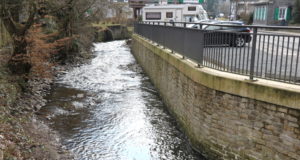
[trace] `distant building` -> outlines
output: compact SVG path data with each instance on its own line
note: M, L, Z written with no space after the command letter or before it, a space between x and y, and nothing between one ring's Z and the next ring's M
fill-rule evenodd
M261 0L255 3L254 16L254 22L252 22L256 25L287 25L288 23L292 18L292 13L293 7L295 3L295 0Z
M133 8L133 15L134 19L137 19L140 15L141 17L141 9L147 4L159 4L159 2L163 1L161 0L128 0L129 4L130 7Z
M239 19L240 16L248 16L252 14L254 10L254 6L255 2L260 1L258 0L219 0L219 4L218 5L219 11L223 12L226 17L230 17L231 20L235 20Z
M228 18L230 16L231 10L231 1L229 0L218 0L216 8L217 14L218 15L222 14L220 13L224 14L224 18Z
M253 13L255 8L255 4L260 0L242 0L238 2L237 5L238 5L237 8L238 8L237 11L237 15L249 15Z
M132 8L129 7L129 5L128 0L110 0L110 2L113 2L112 6L108 7L106 13L106 18L120 17L121 15L124 18L132 18L133 12Z

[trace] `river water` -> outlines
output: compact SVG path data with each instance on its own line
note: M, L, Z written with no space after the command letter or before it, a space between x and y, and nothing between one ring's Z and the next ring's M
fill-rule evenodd
M48 119L52 128L59 132L62 138L63 144L75 155L75 159L82 160L158 160L162 159L171 160L192 160L203 159L199 154L193 151L185 136L179 129L175 120L167 111L157 92L132 55L129 48L124 41L114 41L112 42L95 44L95 57L90 63L74 69L67 73L59 80L51 93L48 97L48 103L40 112L41 117Z

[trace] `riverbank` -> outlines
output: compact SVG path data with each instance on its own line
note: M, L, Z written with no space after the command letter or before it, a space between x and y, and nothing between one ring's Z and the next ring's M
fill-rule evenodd
M10 49L2 50L0 56L0 132L0 160L13 159L56 159L72 159L72 155L67 150L62 147L60 140L60 136L46 124L35 115L48 101L44 98L49 92L56 78L60 76L70 69L84 63L90 59L92 54L88 53L82 53L81 56L76 57L73 62L77 64L69 64L52 67L53 77L31 79L27 82L24 82L23 78L11 75L6 65L10 55Z
M27 84L26 91L22 92L22 82L17 81L21 79L10 75L5 65L0 65L0 105L1 103L0 112L0 160L13 159L71 159L70 154L64 149L60 143L59 136L44 123L36 117L35 112L39 110L42 106L46 104L44 97L49 91L53 82L53 78L36 79L28 81ZM64 67L57 67L56 70L64 69ZM3 58L3 53L1 59Z
M33 79L31 78L26 82L23 77L19 77L11 75L9 70L7 67L7 61L11 55L11 48L1 49L0 60L0 137L0 160L13 159L72 159L72 155L67 150L62 147L60 140L60 135L55 131L50 128L48 122L40 119L36 114L48 101L44 98L50 91L55 79L66 73L69 69L80 66L81 64L85 64L92 56L91 52L82 51L70 60L69 59L62 65L57 64L51 68L53 76L42 77ZM122 27L118 29L118 27L113 31L114 35L121 35L124 37L118 37L121 39L128 38L127 36L123 36L125 31L127 35L127 28Z

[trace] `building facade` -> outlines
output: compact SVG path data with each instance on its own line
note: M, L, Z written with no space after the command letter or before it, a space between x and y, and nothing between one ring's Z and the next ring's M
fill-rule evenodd
M252 14L254 10L254 3L258 1L259 0L218 0L217 7L216 6L217 12L218 14L223 13L225 18L226 16L232 20L236 20L239 19L238 17Z
M255 3L259 1L260 0L243 0L239 1L237 5L238 5L237 8L238 8L237 13L237 15L249 15L253 13L255 8Z
M258 25L288 25L289 22L292 18L293 7L295 3L296 0L259 0L261 1L255 3L255 6L253 20L253 24Z

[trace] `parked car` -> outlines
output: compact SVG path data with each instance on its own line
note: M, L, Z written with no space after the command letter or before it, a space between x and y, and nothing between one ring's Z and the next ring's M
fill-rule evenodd
M241 47L245 46L246 43L250 43L252 38L251 35L251 29L247 27L244 27L242 22L236 21L216 21L204 27L203 30L204 30L208 31L204 33L205 46L218 45L227 45L237 47ZM226 25L226 26L222 26L222 25ZM227 25L229 25L231 26L227 26Z
M189 28L195 28L200 29L200 23L202 23L202 28L208 27L207 26L207 24L212 24L216 23L216 20L203 20L201 21L196 21L195 24L187 24L186 27Z

